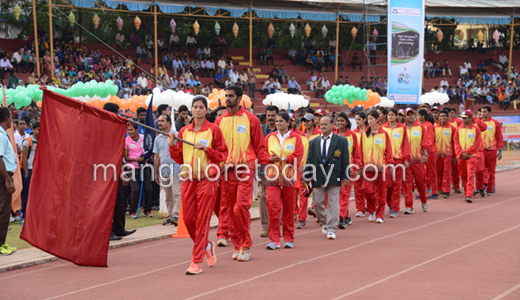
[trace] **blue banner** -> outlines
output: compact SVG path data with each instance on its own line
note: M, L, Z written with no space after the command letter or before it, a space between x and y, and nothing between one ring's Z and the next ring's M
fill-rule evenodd
M389 48L388 63L388 98L398 104L418 104L419 98L422 93L423 61L424 53L424 24L425 20L424 7L424 0L388 0L388 44Z

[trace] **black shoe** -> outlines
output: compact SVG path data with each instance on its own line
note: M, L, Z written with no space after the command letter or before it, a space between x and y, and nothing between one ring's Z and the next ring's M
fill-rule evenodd
M316 217L316 214L313 208L308 208L307 212L309 216L310 215L311 216Z
M152 206L151 210L154 210L159 211L160 207L159 209L159 206Z
M130 235L136 232L136 229L132 229L134 230L128 230L130 231L125 230L123 234L122 233L121 237L125 237Z
M110 237L110 241L112 241L121 240L123 238L120 236L118 236L111 233Z
M341 229L345 229L345 224L343 219L340 219L339 223L338 224L338 228Z
M176 217L172 218L171 223L172 225L177 226L178 226L178 219L179 218Z
M162 224L163 226L171 224L171 218L170 220L169 218L165 220Z
M482 190L480 190L480 194L483 199L486 195L486 193L484 189Z
M473 202L471 197L466 197L465 200L467 203L472 203Z
M351 217L346 217L344 221L344 222L346 225L347 226L351 224L352 222Z
M454 192L456 194L461 194L461 190L459 189L455 189Z

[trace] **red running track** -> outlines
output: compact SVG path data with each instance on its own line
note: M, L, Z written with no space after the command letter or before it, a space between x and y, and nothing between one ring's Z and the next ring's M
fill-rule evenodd
M294 249L265 250L268 239L259 237L260 225L258 220L252 223L253 246L251 260L247 262L231 261L232 247L217 249L218 262L214 268L203 267L204 272L196 277L183 275L191 260L191 239L167 239L108 251L110 268L78 267L63 260L4 273L0 277L0 294L2 299L265 299L470 299L520 299L520 196L518 187L520 183L520 171L516 170L497 174L497 194L481 199L479 195L472 204L465 203L460 194L448 199L430 201L428 213L423 213L417 200L415 214L409 216L401 213L397 219L385 218L385 224L369 223L366 218L355 218L351 226L339 232L336 240L328 241L321 233L321 228L310 218L306 230L297 230Z

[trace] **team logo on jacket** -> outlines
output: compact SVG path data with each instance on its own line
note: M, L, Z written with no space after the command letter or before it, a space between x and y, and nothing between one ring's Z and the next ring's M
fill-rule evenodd
M245 133L246 131L246 126L244 125L237 125L237 133Z
M334 154L336 157L340 157L341 153L341 152L339 149L335 151Z

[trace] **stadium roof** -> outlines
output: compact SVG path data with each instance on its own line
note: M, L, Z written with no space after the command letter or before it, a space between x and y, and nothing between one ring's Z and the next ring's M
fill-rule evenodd
M168 14L183 14L187 8L203 8L208 16L216 15L219 9L228 11L230 17L235 18L243 17L252 9L259 18L270 19L297 19L330 22L337 20L338 14L344 20L354 22L361 22L363 15L363 0L324 0L320 1L302 0L256 0L252 2L253 6L250 6L251 1L243 0L229 0L223 1L201 0L189 0L185 1L163 0L156 1L144 0L100 0L112 9L124 4L129 11L141 11L146 10L152 5L157 5L160 12ZM500 25L510 24L514 16L519 18L520 14L513 15L515 5L520 5L520 1L516 0L426 0L426 17L430 19L437 18L453 19L460 24L477 24ZM379 22L382 17L386 17L386 0L364 0L369 6L366 22ZM94 8L97 0L69 0L75 7Z

